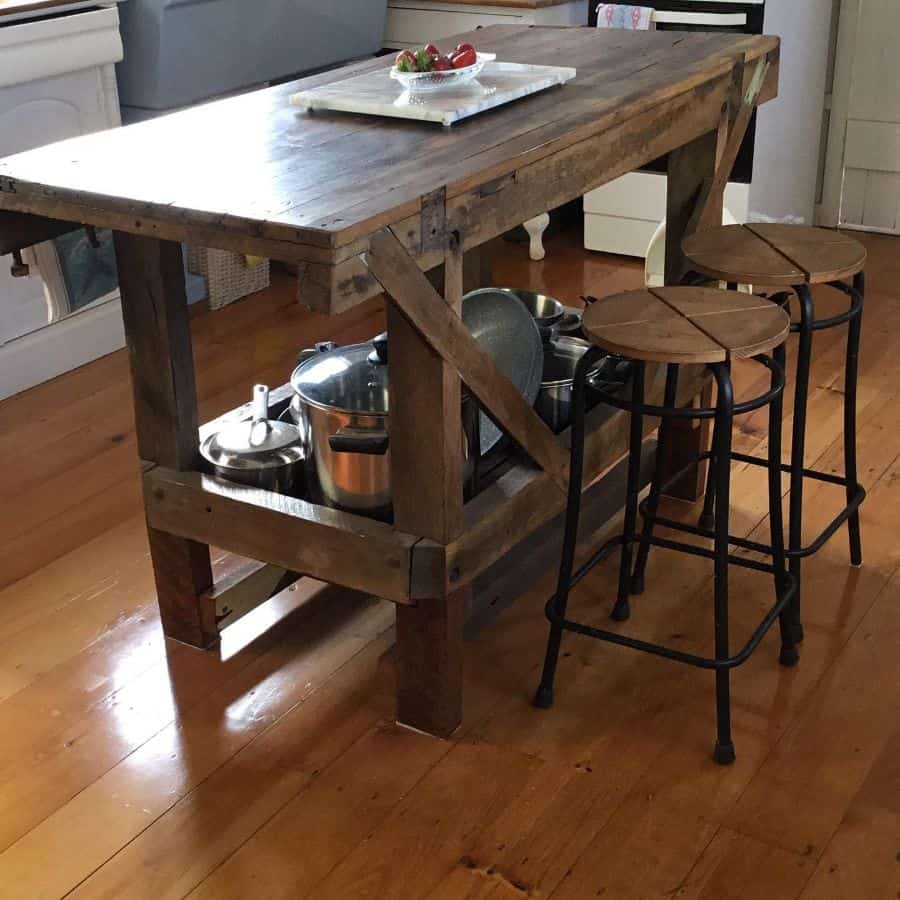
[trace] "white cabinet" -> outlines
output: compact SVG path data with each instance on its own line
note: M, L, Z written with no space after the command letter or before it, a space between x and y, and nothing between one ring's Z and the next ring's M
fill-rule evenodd
M511 3L496 0L478 6L470 3L438 2L431 0L389 0L385 30L385 46L394 49L417 46L432 40L437 41L446 36L474 30L480 27L497 24L540 25L585 25L588 17L588 0L571 0L551 6L529 6L521 0Z
M114 65L123 57L117 10L115 5L72 12L57 8L55 17L13 21L0 15L0 158L45 144L120 124ZM10 273L11 257L0 257L0 398L8 396L122 346L123 340L118 303L83 311L67 320L51 324L53 302L33 263L54 258L52 248L45 245L25 253L33 272L26 278L13 278Z
M632 172L586 194L584 198L584 244L587 249L629 256L644 257L661 221L666 218L667 182L665 176L650 172ZM725 207L736 222L744 222L748 220L750 194L749 185L729 182L725 196Z

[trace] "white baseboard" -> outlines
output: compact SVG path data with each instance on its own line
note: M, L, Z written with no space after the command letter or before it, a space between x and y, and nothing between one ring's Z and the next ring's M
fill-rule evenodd
M45 327L0 346L0 400L32 387L123 347L125 343L120 304L118 300L111 300L96 307L83 310Z

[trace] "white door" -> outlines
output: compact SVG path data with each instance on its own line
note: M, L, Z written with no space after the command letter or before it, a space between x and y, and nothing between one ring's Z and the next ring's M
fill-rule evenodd
M823 224L900 234L900 52L900 2L896 0L843 0L836 53L835 82L822 208L820 218Z

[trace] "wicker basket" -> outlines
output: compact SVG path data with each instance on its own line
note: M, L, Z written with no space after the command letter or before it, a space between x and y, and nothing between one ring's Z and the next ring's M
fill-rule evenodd
M206 279L210 309L218 309L239 299L269 286L270 282L270 265L268 260L257 257L247 257L233 252L214 249L190 247L188 257L188 268Z

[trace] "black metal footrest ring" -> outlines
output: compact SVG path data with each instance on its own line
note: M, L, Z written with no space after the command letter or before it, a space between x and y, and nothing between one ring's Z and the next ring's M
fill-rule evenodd
M589 626L557 615L554 608L554 598L549 599L545 607L545 614L552 624L564 630L616 644L701 668L711 670L732 669L745 663L784 610L793 601L797 588L797 580L788 572L784 573L786 588L783 595L768 612L742 649L736 655L723 659L715 659L688 653L614 632Z

